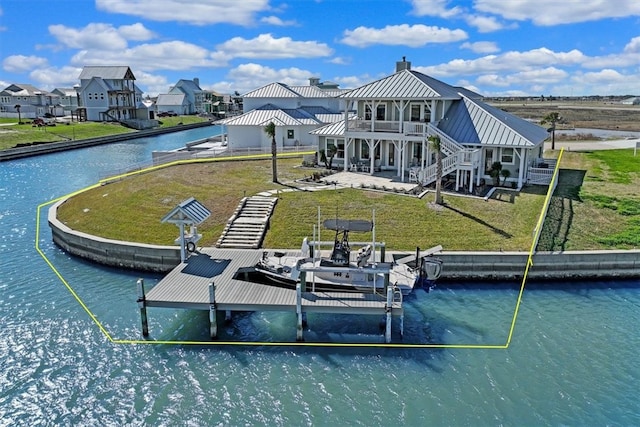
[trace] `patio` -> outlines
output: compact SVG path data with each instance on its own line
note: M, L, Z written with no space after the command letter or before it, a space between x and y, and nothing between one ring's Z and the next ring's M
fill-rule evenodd
M346 187L358 188L365 187L365 188L384 187L390 189L396 189L408 191L418 186L415 182L401 182L400 177L396 176L394 172L376 172L375 176L368 173L350 172L340 172L324 177L321 181L328 183L334 183Z

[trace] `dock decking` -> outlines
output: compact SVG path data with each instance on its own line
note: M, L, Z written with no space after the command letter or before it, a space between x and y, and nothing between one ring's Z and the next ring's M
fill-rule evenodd
M264 250L203 248L200 252L192 255L183 263L177 266L145 295L139 295L141 310L147 307L158 307L183 309L231 311L292 311L302 314L313 312L322 313L373 315L403 316L402 301L395 301L388 307L387 296L373 293L351 292L313 292L311 283L307 283L307 290L301 293L300 304L298 299L297 290L246 281L236 277L243 277L236 274L240 269L255 265L263 254ZM301 256L300 252L293 251L286 254L290 256ZM214 283L214 302L212 299L210 283ZM143 316L143 330L146 319L146 312ZM390 340L390 324L388 335Z

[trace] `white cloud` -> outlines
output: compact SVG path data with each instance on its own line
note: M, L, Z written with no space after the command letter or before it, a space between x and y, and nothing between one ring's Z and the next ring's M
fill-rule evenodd
M63 25L49 25L49 32L61 43L68 48L81 49L90 49L119 50L127 48L129 40L141 41L148 40L154 37L154 34L139 23L116 28L110 24L102 23L91 23L83 28L74 28Z
M143 44L127 49L119 51L83 50L73 56L71 63L81 65L115 65L126 64L132 67L147 71L160 70L187 70L198 67L217 67L221 66L218 62L213 60L208 50L196 45L180 41L173 41L154 44Z
M335 57L328 61L330 63L338 65L347 65L351 63L351 58L339 57Z
M142 17L146 19L158 21L176 21L199 25L226 23L245 26L253 24L255 14L269 8L269 0L187 0L96 0L97 9L108 12Z
M217 46L218 51L213 54L214 57L220 59L243 58L281 59L284 58L309 58L330 56L334 51L326 44L313 41L294 41L289 37L275 38L270 34L262 34L253 39L247 39L240 37L235 37Z
M231 80L214 84L215 90L225 93L232 93L236 91L244 93L272 82L281 82L290 85L303 85L308 84L308 78L317 74L317 73L293 67L289 68L277 69L254 63L249 63L240 65L229 72L227 77Z
M65 66L60 68L54 67L48 67L36 69L30 73L30 77L33 81L37 82L36 86L43 89L52 90L56 87L71 87L79 83L78 78L81 72L81 68L69 66Z
M512 74L503 75L493 74L482 75L476 79L476 83L487 86L502 87L506 87L522 85L546 85L553 84L564 81L569 77L569 73L554 67L548 67L543 69L539 69Z
M452 2L449 0L412 0L413 8L413 13L418 16L436 16L444 18L450 18L460 14L463 9L458 6L451 8L446 7Z
M140 23L138 23L131 25L123 25L118 28L119 33L124 37L129 40L140 41L146 41L155 38L156 36L153 32L144 27L144 25Z
M8 72L14 72L19 73L35 69L33 68L45 67L48 65L48 61L46 58L35 56L12 55L7 57L3 61L3 69Z
M463 43L460 47L464 49L468 49L476 53L488 54L489 53L495 53L500 51L500 49L495 42L485 41L481 41L477 42L467 42Z
M553 66L576 66L592 59L587 57L578 50L574 50L567 52L555 52L545 48L541 48L523 52L513 51L508 52L498 55L489 55L479 58L471 60L466 60L456 59L443 64L425 67L413 67L426 74L436 76L461 75L480 75L501 72L507 72L528 71L534 68Z
M280 18L275 16L267 16L269 17L264 17L260 19L260 22L271 25L278 26L293 26L297 25L296 21L292 20L288 21L284 21Z
M591 21L606 18L617 18L633 16L640 16L640 3L636 0L590 0L568 1L546 0L526 1L484 0L476 0L474 5L477 10L484 12L501 16L506 19L521 21L529 20L537 25L546 26Z
M470 15L465 15L465 21L470 25L478 29L479 33L486 33L493 32L507 28L514 28L518 25L511 25L507 26L497 20L497 18L493 16L479 15Z
M381 29L365 27L359 27L353 30L345 30L343 38L341 42L348 45L358 47L365 47L373 45L401 45L413 47L419 47L427 44L440 43L449 43L464 40L468 38L467 33L460 29L451 30L444 28L419 24L410 26L406 24L387 26Z
M631 39L629 43L624 47L624 52L633 53L640 53L640 37L636 37L632 39Z

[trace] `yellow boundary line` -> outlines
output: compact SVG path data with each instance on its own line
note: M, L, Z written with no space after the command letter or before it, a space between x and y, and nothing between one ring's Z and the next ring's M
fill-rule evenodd
M327 343L305 342L245 342L223 341L197 341L126 339L115 339L65 279L43 252L39 245L41 211L43 207L100 186L106 182L179 164L198 163L229 160L270 158L270 154L266 155L242 156L208 159L200 159L182 160L127 173L101 180L98 183L41 204L37 207L36 220L35 249L107 339L114 344L139 345L196 345L219 346L268 346L311 347L386 348L397 348L414 349L418 348L463 349L507 349L511 343L522 299L529 270L533 263L532 259L535 251L534 243L532 243L519 292L506 343L499 345L467 344L415 344L393 343ZM541 231L546 209L554 190L550 187L546 196L543 210L539 217L536 230L538 236ZM552 179L556 179L563 151L561 150ZM298 155L305 153L294 153ZM538 240L534 237L534 242Z

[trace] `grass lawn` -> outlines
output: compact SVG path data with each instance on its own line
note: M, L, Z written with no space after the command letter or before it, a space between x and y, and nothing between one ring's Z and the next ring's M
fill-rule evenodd
M606 150L581 153L565 151L561 161L560 183L551 204L539 249L559 251L566 250L629 249L640 248L640 195L638 191L640 187L640 156L633 157L633 148L622 150Z
M0 118L0 150L14 147L20 144L42 143L84 139L127 133L137 132L117 123L87 122L59 123L55 126L33 127L30 120L23 119L23 124L17 125L17 119ZM208 120L197 116L175 116L161 119L161 127L169 127L205 121Z
M506 191L489 200L444 195L445 205L436 209L432 208L433 192L420 199L394 194L353 189L281 193L264 244L267 248L298 248L304 236L312 237L313 225L317 223L317 209L321 208L321 220L337 216L348 219L371 219L374 208L376 220L376 240L385 241L390 250L414 250L440 244L447 250L485 250L526 251L530 248L532 232L543 204L546 187L531 186L516 195ZM212 216L199 227L204 236L201 242L206 246L213 246L241 198L267 190L287 187L271 182L271 161L267 160L223 161L175 166L137 175L76 195L59 208L59 218L71 228L109 238L165 245L172 244L178 233L177 226L159 223L161 218L183 200L193 196L212 211ZM632 150L612 150L589 153L564 152L562 160L561 178L545 226L539 250L628 249L640 246L640 198L636 190L640 182L640 156L633 159ZM294 185L293 180L313 174L314 170L300 167L301 159L278 159L279 181ZM354 233L352 240L371 240L371 235ZM321 240L331 240L334 235L323 232Z
M420 199L400 195L353 189L281 193L264 246L274 248L298 248L304 236L311 237L313 225L317 223L317 207L321 209L322 219L334 218L336 214L346 219L370 219L375 208L377 240L385 241L391 250L415 250L416 245L424 248L439 244L450 250L529 250L531 234L542 206L544 195L539 187L512 197L503 197L501 201L445 196L446 205L437 209L429 207L433 194ZM213 245L242 197L255 194L261 191L286 187L271 182L271 160L219 162L175 166L139 175L96 188L74 197L59 209L59 218L70 227L103 237L160 244L172 244L177 235L177 227L170 224L160 224L160 219L180 202L192 195L212 211L212 216L199 227L204 236L202 245ZM301 158L278 160L279 180L290 183L295 179L311 175L314 170L300 167ZM371 240L371 235L352 236L352 240ZM334 236L322 234L321 239L330 240Z

